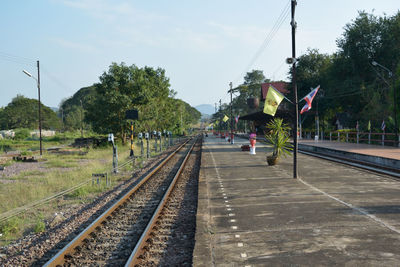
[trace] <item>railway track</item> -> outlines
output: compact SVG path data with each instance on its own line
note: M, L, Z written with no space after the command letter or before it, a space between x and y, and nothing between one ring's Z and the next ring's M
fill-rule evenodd
M141 241L146 242L148 234L142 233L146 230L154 230L154 226L148 226L149 222L155 223L159 215L154 215L154 212L161 212L179 176L182 171L197 140L189 140L167 158L156 168L144 178L133 188L99 217L81 233L77 236L51 259L44 266L123 266L130 263L133 265L140 256L148 247Z
M299 149L298 151L303 154L327 160L336 162L342 164L348 165L354 167L359 168L377 173L391 176L396 178L400 178L400 170L392 168L385 167L370 163L356 160L338 156L336 154L335 156L324 153L318 153L314 152L306 151Z

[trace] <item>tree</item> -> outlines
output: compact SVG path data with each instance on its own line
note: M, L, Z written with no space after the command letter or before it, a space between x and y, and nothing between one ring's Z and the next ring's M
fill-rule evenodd
M34 99L30 99L25 97L21 95L17 95L3 110L1 116L1 125L2 129L8 129L23 128L36 129L38 126L38 122L39 118L38 113L38 100ZM50 108L41 104L42 128L45 129L60 129L61 123L55 112Z
M155 69L150 67L139 68L135 65L127 66L123 63L120 64L112 63L107 72L104 72L100 78L100 82L94 85L95 92L89 96L86 105L85 120L92 125L93 129L100 133L113 133L124 141L129 129L129 123L125 118L125 112L130 109L137 109L139 112L139 120L135 122L135 131L170 130L182 131L191 123L200 119L201 114L195 110L182 100L174 99L176 93L170 89L169 79L165 75L165 70L159 68Z

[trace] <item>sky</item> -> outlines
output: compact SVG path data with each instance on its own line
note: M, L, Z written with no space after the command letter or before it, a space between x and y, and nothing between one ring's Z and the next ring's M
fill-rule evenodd
M177 0L137 1L115 0L2 0L0 15L1 34L0 55L0 107L5 106L17 95L38 99L38 94L35 80L24 74L25 70L37 77L36 61L40 60L41 100L46 106L58 107L62 100L70 97L81 88L96 83L112 62L134 64L139 67L147 66L165 69L173 90L177 92L177 97L192 105L209 104L213 105L221 99L224 104L229 101L228 89L230 81L235 86L241 84L246 73L254 69L261 70L267 78L274 80L286 80L289 67L284 60L291 55L290 0L193 0L189 1ZM333 53L337 51L336 40L342 35L344 26L356 18L360 10L380 16L386 15L391 16L398 12L400 5L399 0L298 0L295 18L297 23L296 40L296 55L300 56L310 48L316 48L322 53Z

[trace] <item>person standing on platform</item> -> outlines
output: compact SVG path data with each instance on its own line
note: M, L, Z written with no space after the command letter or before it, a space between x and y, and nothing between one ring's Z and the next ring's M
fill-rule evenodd
M255 148L256 142L256 133L251 133L249 137L250 141L250 153L251 155L255 155L256 154L255 150L256 146Z

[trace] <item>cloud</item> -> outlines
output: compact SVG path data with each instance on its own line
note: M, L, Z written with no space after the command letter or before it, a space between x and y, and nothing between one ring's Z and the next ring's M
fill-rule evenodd
M94 52L98 52L97 48L94 46L87 44L76 42L71 41L60 38L51 38L50 40L59 45L65 48L76 50L83 52L88 52L92 53Z
M91 16L105 21L111 22L115 21L138 22L162 21L168 18L167 16L163 16L158 14L144 11L136 8L129 2L121 2L101 0L63 0L60 2L66 6L82 10L86 12Z
M251 26L237 26L227 25L213 21L208 21L207 25L213 28L218 32L228 38L249 45L259 44L265 37L269 29L263 29L259 27Z

